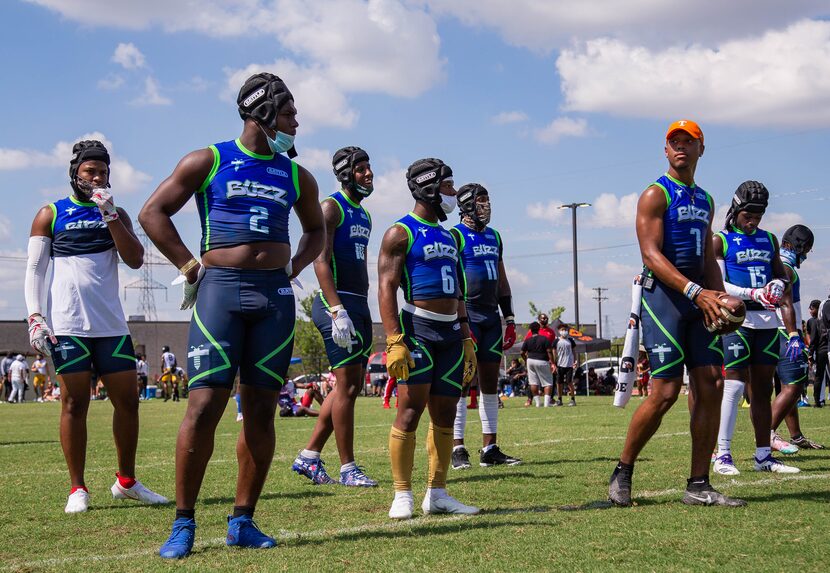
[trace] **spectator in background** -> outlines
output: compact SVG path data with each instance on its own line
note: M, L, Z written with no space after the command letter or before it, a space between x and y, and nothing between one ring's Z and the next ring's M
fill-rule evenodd
M820 403L821 385L824 380L828 365L828 338L826 330L822 332L821 323L818 317L818 312L821 304L820 300L816 299L811 301L809 308L810 318L807 322L807 331L809 339L808 353L810 362L815 366L814 389L814 396L816 403Z
M608 391L609 395L617 383L617 379L613 366L607 370L603 379L602 384Z
M43 402L43 398L48 375L48 368L47 363L42 354L37 354L35 360L32 365L34 393L38 402Z
M8 402L12 389L10 374L10 367L14 361L14 357L12 353L8 352L5 358L0 361L0 375L2 375L2 380L3 388L0 390L3 394L4 399Z
M144 355L138 354L136 361L136 366L137 380L139 399L143 400L147 398L146 393L147 393L148 377L148 367Z
M587 375L588 381L588 385L592 392L596 395L602 395L600 385L600 381L599 377L596 372L594 367L589 367Z
M638 386L638 391L641 398L648 396L650 379L650 365L647 353L644 347L641 344L639 351L637 366L638 376L637 382Z
M25 386L29 373L29 368L23 355L18 354L9 367L9 376L12 387L12 391L8 399L9 403L20 403L24 400Z
M544 397L544 407L551 407L551 393L553 382L553 373L555 369L555 363L550 341L546 336L540 334L540 325L537 321L530 324L530 325L530 337L525 339L521 348L521 353L527 367L529 383L535 406L540 408L541 404L540 387Z
M55 393L56 388L50 378L46 385L43 394L43 402L51 402L59 399L59 393L56 398Z
M509 395L515 395L524 387L527 375L527 369L522 365L518 359L514 358L511 361L510 369L509 367L506 372L508 379L509 390Z
M555 357L558 398L555 406L563 406L562 397L564 394L564 387L567 385L570 397L570 401L568 406L576 406L575 397L575 390L573 380L573 373L577 365L576 350L576 342L568 335L569 329L567 324L561 323L558 328L558 338L553 345Z

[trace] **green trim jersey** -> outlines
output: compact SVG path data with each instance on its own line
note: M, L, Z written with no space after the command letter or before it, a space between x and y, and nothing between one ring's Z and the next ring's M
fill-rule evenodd
M372 227L371 217L362 205L354 202L341 190L326 198L327 201L333 201L340 211L340 220L334 232L332 253L329 264L337 291L346 293L359 295L364 297L368 295L369 281L366 254Z
M458 247L462 271L460 276L462 293L468 305L494 310L498 308L499 265L503 257L503 248L500 234L494 229L486 227L481 231L476 231L460 223L450 230Z
M747 234L734 227L729 230L724 230L717 233L723 243L724 281L741 288L764 288L773 278L772 260L776 250L773 234L757 228L753 234ZM748 328L764 329L777 328L777 320L775 311L765 309L760 303L750 300L745 301L747 313L744 326Z
M297 164L281 154L261 155L249 150L237 139L211 145L214 161L212 169L195 196L202 229L200 248L202 254L210 250L257 242L289 243L288 217L290 211L300 195Z
M437 223L427 221L411 212L394 223L407 231L408 243L401 285L406 301L424 300L448 298L455 298L459 295L458 274L458 249L450 232Z

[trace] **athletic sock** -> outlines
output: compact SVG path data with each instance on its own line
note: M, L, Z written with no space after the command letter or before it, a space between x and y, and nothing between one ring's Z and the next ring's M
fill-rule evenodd
M427 438L427 448L429 462L427 487L431 489L446 487L447 471L450 465L452 448L453 448L452 429L438 426L430 422Z
M255 509L253 506L234 506L232 518L237 518L243 516L247 516L253 518L254 513Z
M494 443L483 447L482 449L482 453L486 453L490 451L492 449L498 445Z
M756 460L761 461L765 459L771 455L771 447L756 447L756 451L755 456Z
M709 484L709 479L708 475L706 476L690 477L687 481L687 489L699 489L704 486Z
M718 449L717 456L731 453L731 441L734 434L735 426L737 417L738 407L743 396L745 387L745 383L737 380L725 380L721 411L717 445Z
M446 488L431 488L427 487L426 496L432 499L435 499L444 497L448 497L448 492L447 494Z
M353 461L352 461L348 463L341 465L340 470L341 474L345 472L353 470L357 467L355 462Z
M466 401L462 396L458 401L456 409L456 414L454 423L453 436L455 440L462 440L464 439L467 416L467 408Z
M74 494L76 491L81 490L82 490L88 493L88 490L86 486L75 486L71 488L70 495Z
M482 427L482 434L489 435L497 435L498 411L499 399L497 394L486 394L482 392L480 395L480 400L479 415Z
M791 440L798 440L804 438L803 433L796 433L798 434L791 435Z
M475 388L471 388L469 392L470 400L470 409L474 409L478 407L478 397L479 391L477 387Z
M411 492L412 489L411 482L414 465L414 455L416 444L416 433L403 431L393 426L390 431L389 440L389 448L394 490L397 492Z
M184 518L185 519L195 519L195 509L176 509L176 519Z
M301 456L307 459L316 460L320 459L320 452L306 449L303 449L300 453Z
M466 449L465 447L466 446L462 444L460 445L455 445L453 448L453 452Z
M544 398L544 407L550 407L552 403L552 397L549 395L545 395Z
M125 489L129 489L133 487L137 481L135 478L122 476L117 471L116 475L119 485Z

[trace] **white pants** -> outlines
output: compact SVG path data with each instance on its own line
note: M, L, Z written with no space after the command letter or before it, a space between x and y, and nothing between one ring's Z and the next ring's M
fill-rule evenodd
M12 391L9 397L9 402L22 402L25 390L25 385L24 381L20 380L12 380Z

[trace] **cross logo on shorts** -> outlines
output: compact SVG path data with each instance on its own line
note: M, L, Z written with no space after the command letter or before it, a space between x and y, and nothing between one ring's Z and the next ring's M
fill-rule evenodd
M658 355L661 364L665 362L665 355L672 352L672 348L666 345L661 343L660 345L656 346L652 349L652 352Z
M727 347L727 349L733 352L736 359L739 355L739 351L741 351L745 349L744 345L740 343L736 342L734 342L734 343Z
M191 346L190 352L188 352L187 357L189 358L193 358L193 364L195 369L199 371L201 364L201 357L209 355L209 349L205 349L200 344L198 348Z

